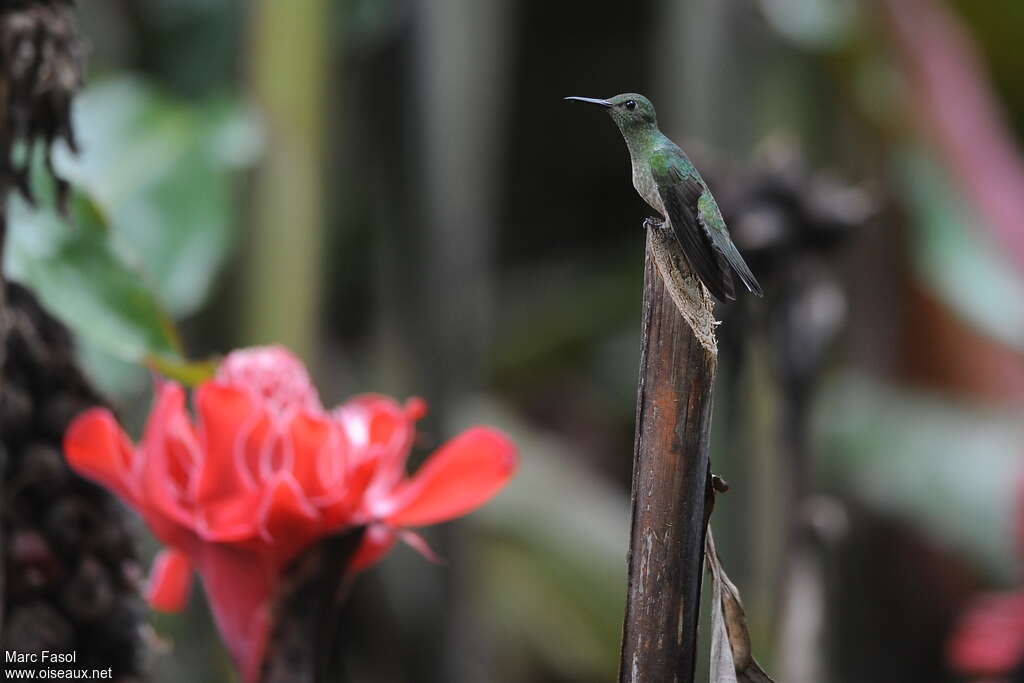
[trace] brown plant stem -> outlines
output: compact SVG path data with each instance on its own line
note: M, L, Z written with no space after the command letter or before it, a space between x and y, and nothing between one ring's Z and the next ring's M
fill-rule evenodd
M717 356L711 300L685 264L672 256L660 224L649 220L643 300L643 316L632 495L632 521L628 568L628 585L619 678L620 683L667 681L693 682L708 500L711 399Z
M359 547L364 528L323 540L304 553L292 564L275 599L272 630L264 658L262 683L311 683L337 679L331 676L332 655L336 650L341 606L353 579L348 570L352 556Z

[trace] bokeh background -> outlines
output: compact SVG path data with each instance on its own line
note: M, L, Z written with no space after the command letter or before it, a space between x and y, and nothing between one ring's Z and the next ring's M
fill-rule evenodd
M131 425L141 426L152 385L142 355L179 346L196 360L255 343L285 343L307 360L327 404L363 390L424 397L431 406L419 453L469 424L483 421L506 430L522 449L522 471L497 500L471 517L425 534L446 563L437 567L404 547L361 578L343 617L345 681L470 683L607 681L615 678L625 585L629 487L639 343L644 206L631 187L625 147L605 114L560 99L640 91L656 102L662 129L687 149L710 183L767 296L722 306L712 459L733 489L717 503L713 524L725 564L744 595L758 658L781 682L936 682L964 680L963 615L983 591L1012 591L1020 578L1020 485L1024 438L1024 4L1017 0L651 0L552 3L540 0L120 0L78 5L81 28L91 43L89 85L75 104L82 154L58 153L58 167L78 188L74 228L14 197L5 266L77 332L82 362ZM156 680L231 681L230 669L197 591L186 615L152 617ZM995 638L1001 681L1024 652L1012 610ZM119 315L95 303L96 282L125 301ZM65 266L68 258L93 264L87 278Z

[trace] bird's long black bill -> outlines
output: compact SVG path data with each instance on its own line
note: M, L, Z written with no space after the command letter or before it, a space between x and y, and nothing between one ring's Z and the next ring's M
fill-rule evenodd
M566 100L595 104L607 108L611 108L612 103L604 99L571 96L563 98Z

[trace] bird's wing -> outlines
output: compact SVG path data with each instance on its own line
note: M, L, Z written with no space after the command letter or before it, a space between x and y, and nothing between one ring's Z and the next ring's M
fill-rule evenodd
M733 243L713 197L702 182L672 150L660 150L651 155L651 169L675 235L688 258L688 262L716 298L723 300L735 298L731 274L734 270L750 292L762 296L761 287Z
M698 217L701 224L705 229L716 249L722 255L750 292L758 296L762 296L763 292L761 287L732 240L728 232L723 218L715 200L709 191L705 189L698 202Z
M690 174L667 152L659 151L650 156L651 170L674 234L690 266L713 295L721 301L735 299L732 277L718 250L713 248L710 236L700 219L699 200L704 191L703 185L697 178Z

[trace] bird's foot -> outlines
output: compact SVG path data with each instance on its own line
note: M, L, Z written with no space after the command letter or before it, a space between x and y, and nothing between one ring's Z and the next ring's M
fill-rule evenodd
M664 219L656 217L646 217L643 223L644 228L648 230L654 229L655 230L660 230L664 228L665 224Z

